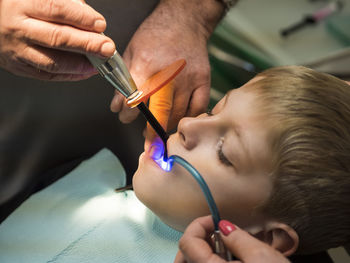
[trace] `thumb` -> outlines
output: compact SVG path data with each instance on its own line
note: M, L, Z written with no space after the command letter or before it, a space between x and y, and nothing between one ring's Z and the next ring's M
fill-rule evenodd
M174 88L173 81L171 81L157 92L150 97L149 108L152 113L159 122L166 132L167 130L170 113L173 105L173 100ZM146 133L145 150L147 150L152 142L157 136L157 135L153 128L147 123Z

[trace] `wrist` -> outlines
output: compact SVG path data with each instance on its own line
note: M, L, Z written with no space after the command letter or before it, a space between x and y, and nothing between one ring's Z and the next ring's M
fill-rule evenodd
M164 8L164 12L170 12L177 19L172 22L175 23L182 23L191 28L195 31L201 31L206 38L208 39L221 19L225 13L225 5L221 2L217 0L161 0L159 6L160 8Z

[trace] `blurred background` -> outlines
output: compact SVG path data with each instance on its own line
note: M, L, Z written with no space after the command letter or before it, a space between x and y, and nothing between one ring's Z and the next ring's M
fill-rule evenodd
M303 65L332 74L346 80L350 80L350 0L344 0L338 1L330 0L241 0L227 14L215 31L208 46L212 68L212 83L211 106L228 90L240 86L257 73L272 66L287 65ZM313 14L318 21L307 23L286 36L282 36L282 31L292 27Z

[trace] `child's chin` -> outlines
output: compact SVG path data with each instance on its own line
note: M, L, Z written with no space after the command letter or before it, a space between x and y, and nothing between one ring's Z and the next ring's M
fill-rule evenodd
M139 162L143 160L145 158L146 152L145 151L141 153L139 157Z

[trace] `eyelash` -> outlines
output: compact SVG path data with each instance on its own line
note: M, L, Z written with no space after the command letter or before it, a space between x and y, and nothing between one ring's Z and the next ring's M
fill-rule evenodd
M217 148L217 152L219 160L225 165L228 166L233 166L231 162L227 159L222 150L224 139L225 138L221 138Z
M217 152L218 158L224 165L229 166L233 166L231 162L227 159L222 150L224 139L225 138L221 138L217 148ZM209 116L213 116L212 109L208 109L207 114Z

